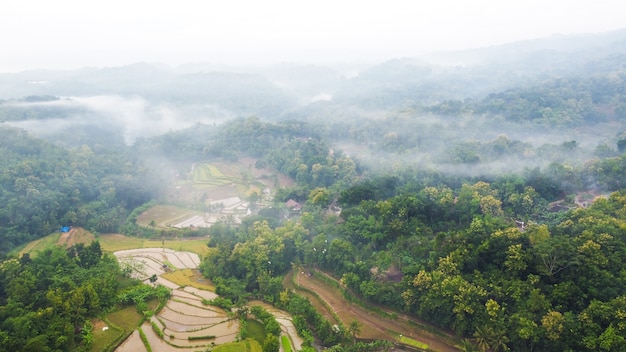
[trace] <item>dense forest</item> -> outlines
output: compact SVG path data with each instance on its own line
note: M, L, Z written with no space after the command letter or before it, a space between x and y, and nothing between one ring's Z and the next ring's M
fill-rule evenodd
M167 234L136 225L135 216L147 202L172 202L164 195L170 178L196 161L253 158L258 168L270 168L290 177L296 185L275 191L274 206L257 210L238 225L221 222L206 230L208 246L214 249L200 266L228 308L257 297L291 313L309 351L324 346L336 351L383 350L390 346L380 341L356 344L345 325L341 334L305 300L283 287L284 276L295 267L325 271L358 299L420 318L457 334L468 351L626 351L626 175L626 78L624 32L598 36L594 44L558 46L554 40L457 53L468 65L433 65L433 57L393 60L364 70L350 78L335 69L309 66L218 72L190 66L180 72L140 64L127 67L73 72L25 72L21 77L0 75L0 256L0 350L59 351L90 350L89 319L128 300L137 283L127 280L115 260L94 243L17 258L15 248L54 232L64 225L81 226L95 233L119 233L147 237L190 234L184 230ZM285 217L283 204L290 199L302 203L302 209ZM18 83L34 79L52 82L35 87ZM127 83L117 90L120 79Z

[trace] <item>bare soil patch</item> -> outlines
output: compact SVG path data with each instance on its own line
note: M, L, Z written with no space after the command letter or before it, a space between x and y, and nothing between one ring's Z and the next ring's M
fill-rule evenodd
M92 241L96 239L94 235L88 231L81 227L72 227L69 231L61 234L57 243L57 245L68 248L76 244L81 243L88 244L92 242Z

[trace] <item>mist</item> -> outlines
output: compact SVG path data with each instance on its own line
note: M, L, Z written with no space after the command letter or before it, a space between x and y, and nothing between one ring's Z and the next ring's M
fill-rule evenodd
M48 139L63 138L75 128L92 129L121 137L124 143L130 147L139 138L146 138L161 135L170 131L177 131L185 129L199 123L208 124L220 124L234 117L231 112L209 104L205 105L194 104L182 107L177 107L170 104L164 104L152 103L141 97L126 97L115 95L108 96L62 97L56 101L27 103L23 102L8 104L6 106L25 110L42 107L59 111L61 116L49 119L29 119L17 121L7 121L6 124L24 129L35 135Z
M138 139L155 138L176 132L177 139L194 143L193 150L202 150L210 143L192 132L198 124L227 127L233 119L254 116L271 123L295 121L308 124L307 128L326 140L332 148L342 150L371 170L396 170L403 167L429 169L452 175L473 177L521 172L536 168L544 169L554 163L582 166L599 158L617 155L617 142L623 138L625 102L621 88L624 84L621 59L625 54L626 30L595 35L554 37L466 51L393 59L376 64L348 63L337 65L285 64L234 66L197 63L171 67L166 65L139 63L127 66L73 71L36 71L0 76L0 121L65 145L118 143L132 146Z

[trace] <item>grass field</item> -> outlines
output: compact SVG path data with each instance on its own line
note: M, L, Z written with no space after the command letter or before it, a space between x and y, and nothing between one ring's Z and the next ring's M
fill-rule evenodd
M428 344L409 338L405 336L401 336L399 340L400 343L418 348L423 350L427 350L429 346Z
M248 319L247 322L247 330L249 338L251 338L257 341L261 344L262 344L265 339L265 331L264 327L262 323L256 320L252 319Z
M256 340L250 339L246 339L245 341L239 342L235 342L221 345L216 347L212 349L212 352L262 352L262 348L260 344Z
M293 347L292 349L291 343L288 337L283 335L282 337L281 335L281 342L283 349L284 352L293 352Z
M182 269L160 275L164 278L168 280L181 286L189 286L204 290L215 292L215 286L209 283L207 279L203 278L201 274L197 270L189 269Z
M119 343L134 330L136 329L143 320L143 317L137 311L135 306L129 306L114 312L107 315L106 318L112 325L109 326L109 324L102 320L94 320L93 325L94 329L93 332L94 338L92 346L92 352L100 351L111 350L113 346ZM103 330L104 326L108 326L108 330Z
M123 339L126 332L116 327L110 326L109 325L108 330L104 331L102 324L99 322L95 324L94 323L93 340L91 351L96 352L111 350L113 346Z
M42 238L29 243L22 249L19 252L18 256L21 257L25 253L29 253L33 258L37 253L42 251L48 248L55 246L59 241L61 234L58 232Z

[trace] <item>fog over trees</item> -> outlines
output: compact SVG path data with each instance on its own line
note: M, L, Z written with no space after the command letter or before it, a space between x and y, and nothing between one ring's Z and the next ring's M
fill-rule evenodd
M360 300L425 320L456 335L451 347L489 351L617 351L626 349L626 328L623 311L626 307L626 63L626 30L590 35L563 36L471 50L394 59L375 65L311 65L285 64L240 67L204 64L177 66L141 63L126 66L59 71L39 70L0 75L0 259L0 350L89 350L91 336L86 322L118 304L115 292L131 287L113 260L95 242L66 251L49 250L32 259L17 255L16 248L68 225L82 227L96 234L117 233L145 238L206 236L212 254L203 258L202 271L214 283L227 308L257 297L291 313L309 348L333 347L337 350L382 350L390 346L380 342L356 341L358 326L336 329L302 298L283 287L283 279L294 267L321 271L340 281L344 290ZM136 216L155 204L199 207L171 197L172 179L187 177L193 164L208 161L232 162L253 159L255 170L268 169L292 179L294 185L275 189L264 206L255 207L240 223L225 218L209 228L165 229L139 224ZM53 299L54 292L63 290L82 308L63 313L63 302ZM42 316L58 324L64 332L45 326ZM255 206L263 194L246 195ZM290 200L302 207L294 211L284 205ZM240 178L249 183L253 166ZM15 333L30 323L30 332ZM64 266L63 274L50 268Z

